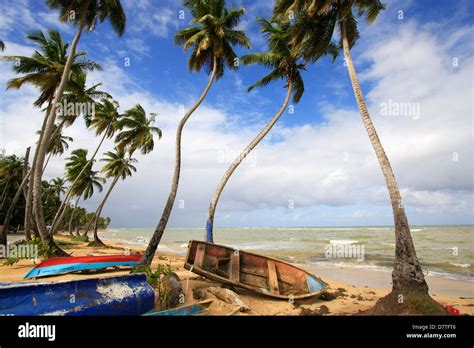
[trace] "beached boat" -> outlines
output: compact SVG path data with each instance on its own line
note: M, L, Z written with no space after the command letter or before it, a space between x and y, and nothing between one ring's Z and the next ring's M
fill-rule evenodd
M147 283L145 274L133 274L123 276L107 277L68 281L50 282L0 283L0 316L5 315L31 316L42 315L71 316L81 315L86 316L101 315L105 316L116 315L140 315L154 308L154 289Z
M231 248L231 247L194 240L189 242L188 250L185 261L185 268L197 274L222 283L240 287L273 297L285 299L302 299L317 295L328 286L318 277L300 268L278 259Z
M52 258L44 261L34 267L25 275L24 279L44 277L81 271L93 271L103 269L110 267L116 267L133 266L137 265L141 257L140 253L133 255L112 255L94 256L72 257L64 257Z

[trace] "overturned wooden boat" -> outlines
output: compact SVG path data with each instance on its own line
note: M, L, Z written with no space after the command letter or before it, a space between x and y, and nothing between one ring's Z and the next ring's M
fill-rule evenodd
M132 267L138 264L141 257L140 253L133 255L110 255L92 256L70 257L61 257L51 258L40 263L31 269L24 277L24 279L45 277L82 271L95 271L112 267Z
M193 240L189 242L185 263L185 268L195 273L219 282L255 291L262 294L281 299L302 299L317 295L327 287L326 283L318 277L300 268L278 259L236 249L227 246Z
M147 283L145 273L121 276L94 278L70 281L47 282L34 282L0 283L0 316L35 316L42 315L65 316L75 316L79 315L86 316L140 315L153 309L155 296L153 288Z

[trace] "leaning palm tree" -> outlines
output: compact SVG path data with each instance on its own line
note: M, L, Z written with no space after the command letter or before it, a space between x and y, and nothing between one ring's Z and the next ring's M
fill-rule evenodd
M129 153L130 158L137 149L143 154L149 154L154 148L154 134L157 134L160 139L163 132L157 127L153 126L155 122L156 114L152 113L147 117L146 112L140 104L137 104L136 106L125 111L121 118L117 123L117 128L120 132L115 138L115 142L117 143L117 147L122 152L125 148ZM86 236L97 216L95 215L90 221L83 235Z
M72 152L66 163L66 178L70 183L69 196L64 198L68 205L71 197L76 197L76 201L70 217L69 226L69 233L72 234L72 221L74 217L74 213L81 198L86 199L90 198L94 192L94 188L96 188L101 192L103 188L102 184L106 181L102 178L97 176L98 172L92 170L93 163L87 159L87 155L88 151L85 149L77 149Z
M81 35L84 30L92 31L98 23L108 19L114 31L120 36L124 33L126 20L120 0L86 0L82 1L74 0L47 0L48 7L59 10L59 19L64 22L70 22L77 27L76 33L72 42L69 56L62 73L61 80L55 91L53 101L53 105L62 100L65 89L70 78L71 67ZM47 232L42 209L41 194L42 169L44 165L47 149L56 117L56 108L51 108L47 115L41 141L39 142L38 151L33 178L33 210L38 229L42 236L52 236Z
M89 60L82 58L86 53L81 51L69 56L67 54L68 44L64 42L59 32L52 30L48 30L48 37L41 31L33 32L26 37L38 46L38 48L31 57L21 56L8 56L0 57L0 59L16 62L12 69L23 76L11 79L7 84L7 89L13 88L18 89L27 84L31 84L39 89L41 95L35 100L35 105L40 107L47 102L46 114L44 119L38 143L39 145L42 140L46 124L47 116L52 109L54 93L60 83L67 61L70 61L69 57L73 57L70 70L72 76L86 70L91 70L100 69L100 65ZM25 228L27 235L29 234L30 220L32 220L31 212L33 195L33 185L34 173L38 156L39 146L36 146L31 168L29 174L29 178L25 210ZM42 233L41 238L48 244L52 244L47 234Z
M400 295L406 295L412 291L417 292L425 300L433 305L433 301L428 294L428 286L425 280L413 243L407 218L402 199L394 173L370 116L352 59L350 51L359 38L359 33L356 18L353 13L354 9L360 17L364 15L369 24L374 22L384 7L379 0L330 0L321 2L314 0L278 0L276 7L276 15L285 16L290 11L296 11L302 25L310 23L314 20L323 20L328 23L326 40L333 35L335 28L338 24L340 35L340 45L343 49L345 61L361 117L384 176L390 197L394 220L396 241L394 269L392 273L392 292L386 297L380 300L375 308L380 309L388 303L399 303ZM317 40L302 29L299 36L294 38L297 48L304 50L310 40ZM433 307L435 311L443 312L442 308L435 303ZM307 58L312 58L312 52L308 49L306 53ZM401 311L404 306L394 306Z
M97 83L90 86L87 85L87 74L84 70L84 72L73 75L67 86L66 90L63 96L64 103L72 103L75 105L81 104L89 108L86 110L73 110L73 112L68 112L60 116L61 122L60 124L69 127L74 123L78 116L82 116L77 111L82 111L82 115L85 121L87 127L90 127L92 117L98 102L104 99L112 99L112 96L108 93L99 89L98 89L103 83Z
M291 46L289 40L292 28L290 23L273 23L265 19L258 19L262 32L267 39L269 48L267 52L254 53L243 56L241 60L245 65L258 64L273 69L270 73L248 88L248 92L257 87L264 87L273 81L283 80L287 89L286 96L281 107L265 127L245 148L240 155L236 157L227 170L217 186L210 204L206 224L206 241L213 243L213 228L214 216L218 201L223 190L230 177L240 164L246 157L260 142L269 132L282 115L288 104L291 96L293 95L293 102L298 103L304 92L304 84L300 72L306 66L300 62L300 57L294 54Z
M15 207L21 195L22 191L18 189L25 180L23 176L23 172L24 161L20 158L14 155L4 159L1 170L2 176L0 177L4 184L4 189L2 195L2 199L1 203L2 207L2 216L4 211L2 206L6 205L6 199L10 197L9 207L3 217L3 222L0 228L0 246L7 247L7 234L9 230L9 224L14 212ZM8 193L13 191L8 189L11 188L15 193L13 197Z
M94 241L91 243L96 246L103 246L104 244L99 238L97 233L98 225L102 210L106 202L119 179L125 180L127 177L131 176L133 172L136 172L136 167L131 164L136 163L136 159L126 156L126 152L125 148L116 147L115 151L110 151L105 153L105 158L101 160L108 163L102 168L102 172L106 173L106 178L114 178L106 194L95 212L94 233Z
M235 29L238 25L244 13L244 8L227 10L224 0L207 1L203 0L185 0L183 5L190 11L194 19L191 23L197 25L178 32L175 36L176 44L183 45L184 50L193 49L188 61L189 70L194 71L199 71L205 66L210 74L206 87L194 105L188 110L179 123L176 133L175 165L173 178L170 192L159 222L145 252L140 262L140 268L150 265L167 224L172 211L179 184L181 165L181 140L183 128L190 117L204 100L214 80L217 80L223 76L225 65L230 69L236 69L238 65L238 59L232 46L238 46L250 49L250 42L244 31Z
M123 150L126 147L131 156L138 148L142 154L146 154L150 152L154 149L154 140L153 135L157 134L160 139L162 135L161 129L152 125L155 124L156 114L151 112L150 117L147 117L145 110L139 103L136 106L125 111L122 118L117 122L117 128L121 130L117 135L115 141L118 147Z
M82 166L82 170L83 172L87 170L88 166L92 164L98 152L106 138L112 138L115 133L119 128L119 120L121 116L119 112L118 113L119 106L118 102L108 99L102 99L101 103L97 104L97 108L94 115L91 120L90 125L95 131L96 135L98 136L102 135L102 137L88 162ZM82 173L80 171L74 181L66 193L65 198L54 218L51 228L52 233L54 233L61 223L65 210L66 204L71 194L71 191L75 185L75 182L81 178Z
M47 153L48 153L48 157L46 161L44 168L43 166L43 171L45 170L52 156L61 155L68 150L69 146L69 142L73 142L73 138L68 136L62 135L60 130L60 126L54 124L53 131L53 135L50 142ZM40 135L41 131L37 131L37 134Z
M57 177L50 180L50 185L53 190L54 194L58 197L59 201L61 199L61 195L65 193L66 191L66 182L63 178L59 177Z

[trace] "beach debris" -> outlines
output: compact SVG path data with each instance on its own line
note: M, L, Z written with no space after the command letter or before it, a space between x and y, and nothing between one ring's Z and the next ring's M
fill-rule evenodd
M336 291L332 292L326 290L319 293L318 298L319 299L326 301L331 301L339 297L345 297L349 296L345 294L346 290L347 289L341 288L337 288ZM354 296L353 294L351 297L351 299L353 295Z
M313 310L309 308L301 307L299 315L302 316L322 316L330 313L329 309L327 306L323 305L318 308Z
M214 298L224 302L230 304L235 307L237 311L247 311L250 309L247 304L244 303L236 293L230 290L225 288L215 287L197 287L193 289L193 296L195 299L200 301L205 299Z
M214 287L210 287L206 289L206 290L225 302L226 302L238 307L240 311L245 311L249 310L249 308L240 298L236 293L230 290L225 288Z
M456 316L460 316L461 315L460 310L457 309L449 305L446 305L445 308L448 312Z

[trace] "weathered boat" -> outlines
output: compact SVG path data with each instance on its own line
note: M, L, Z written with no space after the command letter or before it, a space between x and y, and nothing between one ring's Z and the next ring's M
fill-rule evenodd
M31 278L36 278L83 271L92 271L114 267L134 266L137 265L141 257L140 253L133 255L111 255L93 256L71 257L63 257L51 258L40 263L33 268L25 275L24 279Z
M262 294L281 299L302 299L317 295L327 287L326 283L318 277L296 266L278 259L236 249L227 246L193 240L189 242L185 263L185 268L195 273L219 282L255 291Z
M140 315L154 308L154 289L147 283L145 274L133 274L123 276L107 277L68 281L63 281L47 283L42 282L14 283L0 283L0 315L33 316L43 315L64 316L79 316Z

